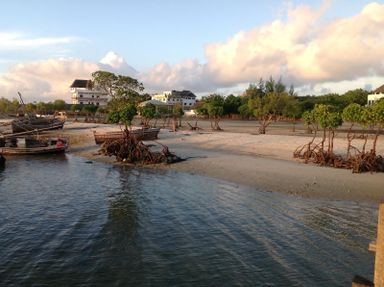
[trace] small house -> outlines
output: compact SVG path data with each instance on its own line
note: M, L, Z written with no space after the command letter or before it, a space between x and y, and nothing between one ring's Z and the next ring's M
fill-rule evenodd
M370 106L374 104L377 101L382 98L384 98L384 85L380 86L380 87L373 91L373 93L368 95L368 106Z

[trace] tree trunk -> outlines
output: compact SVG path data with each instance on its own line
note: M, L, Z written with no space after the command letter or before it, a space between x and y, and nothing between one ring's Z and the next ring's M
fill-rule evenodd
M372 147L372 152L375 156L376 155L376 151L378 138L380 133L380 128L378 128L377 132L375 134Z
M293 126L292 131L295 132L296 130L296 118L293 118Z
M347 150L347 159L350 159L350 153L351 145L352 145L351 143L354 138L354 134L353 136L351 136L352 132L352 127L353 129L354 124L352 123L349 129L347 136L348 143Z
M177 120L174 116L173 118L173 122L172 120L173 128L173 132L176 132L177 130Z
M326 130L324 127L323 132L323 137L321 143L321 147L323 151L324 149L324 145L326 138Z

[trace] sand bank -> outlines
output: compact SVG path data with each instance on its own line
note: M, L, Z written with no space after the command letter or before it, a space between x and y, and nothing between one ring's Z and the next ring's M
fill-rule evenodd
M193 157L188 160L177 164L156 166L152 168L169 169L226 180L235 183L249 186L266 191L279 192L306 197L317 197L341 200L349 200L379 202L384 200L384 173L374 173L354 174L349 170L322 167L302 163L292 158L292 154L296 147L309 141L309 137L285 135L255 135L247 133L213 132L206 131L202 132L180 131L174 133L163 129L160 133L158 142L167 145L171 151L182 157ZM98 146L94 143L92 130L118 130L118 126L80 123L68 123L60 133L70 137L71 145L70 151L76 155L95 160L113 163L115 159L97 155ZM335 142L336 152L345 150L346 140L339 138ZM384 138L380 139L378 147L378 154L384 154Z

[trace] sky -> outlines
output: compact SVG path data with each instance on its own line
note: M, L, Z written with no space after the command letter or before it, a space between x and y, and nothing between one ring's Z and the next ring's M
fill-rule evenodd
M147 93L154 93L169 90L190 90L199 96L219 93L223 95L240 94L252 83L258 83L260 78L267 79L271 76L276 79L280 78L288 86L293 85L299 95L318 95L328 93L341 93L358 88L372 90L384 84L384 1L346 0L301 1L213 0L182 1L178 0L103 1L93 0L51 0L20 0L2 2L0 16L0 97L17 98L17 91L21 92L26 102L60 100L70 101L69 87L74 79L91 79L92 71L103 70L133 77L142 82Z

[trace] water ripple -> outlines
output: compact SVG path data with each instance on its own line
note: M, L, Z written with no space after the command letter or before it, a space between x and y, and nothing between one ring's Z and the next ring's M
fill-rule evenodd
M354 273L372 278L373 256L367 250L367 245L375 236L376 206L351 202L302 199L278 194L264 192L208 178L169 171L130 168L112 167L97 163L85 164L84 160L67 155L56 159L42 158L25 161L22 157L9 160L6 168L0 172L0 286L213 286L349 286Z

